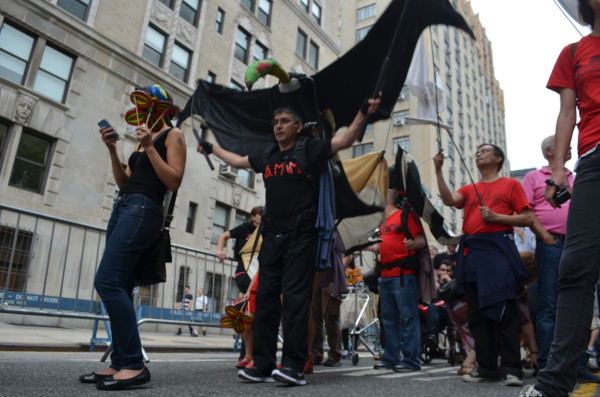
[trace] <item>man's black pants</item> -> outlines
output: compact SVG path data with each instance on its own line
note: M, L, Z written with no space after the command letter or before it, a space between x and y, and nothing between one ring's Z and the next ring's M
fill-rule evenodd
M505 300L505 307L500 321L497 322L483 315L479 308L478 290L476 283L465 283L464 288L467 301L469 329L475 341L476 358L479 365L479 373L482 377L489 378L503 377L509 374L522 378L522 371L520 357L520 348L519 335L520 331L518 305L516 300ZM500 351L500 367L498 367L498 342Z
M284 367L290 367L301 373L307 358L307 336L309 308L311 300L311 288L315 269L316 251L316 235L314 229L314 222L304 221L299 224L295 230L280 234L267 231L263 233L263 241L259 257L259 283L256 302L256 310L253 330L254 334L254 366L263 373L270 373L276 366L277 336L281 318L284 337L282 363Z

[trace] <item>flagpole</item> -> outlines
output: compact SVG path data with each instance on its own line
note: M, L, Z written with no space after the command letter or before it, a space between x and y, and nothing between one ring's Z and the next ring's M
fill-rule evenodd
M391 63L390 58L392 52L397 38L400 26L400 23L397 23L396 29L391 43L379 73L378 78L373 91L371 98L376 98L381 90L381 85L382 87L384 77ZM367 114L366 119L362 126L357 139L358 142L362 142L366 129L370 122L373 117ZM407 8L407 4L413 0L405 0L402 11L398 20L398 21L402 21ZM401 0L394 0L399 1Z

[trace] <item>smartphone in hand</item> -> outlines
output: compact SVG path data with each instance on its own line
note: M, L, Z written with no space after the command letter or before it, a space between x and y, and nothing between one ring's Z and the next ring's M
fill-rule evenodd
M109 135L109 138L112 139L119 139L119 135L112 126L106 119L103 119L98 122L98 126L102 128L104 127L109 128L110 128L113 130L113 134Z

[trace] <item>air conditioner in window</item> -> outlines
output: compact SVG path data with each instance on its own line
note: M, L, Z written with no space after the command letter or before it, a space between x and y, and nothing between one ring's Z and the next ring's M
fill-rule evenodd
M231 177L237 177L238 173L238 169L227 164L221 164L220 169L220 174L224 176Z
M396 126L404 126L406 124L406 120L404 118L400 118L398 119L394 119L393 124Z

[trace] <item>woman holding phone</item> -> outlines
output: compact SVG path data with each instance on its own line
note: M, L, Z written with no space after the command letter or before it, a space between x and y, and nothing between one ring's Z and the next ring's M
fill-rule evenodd
M183 133L178 129L172 127L170 120L176 116L177 109L168 93L157 84L133 91L131 97L135 107L135 114L131 111L126 115L128 123L137 122L136 134L139 143L137 149L129 158L127 167L123 168L116 149L117 137L112 127L100 127L99 133L110 154L113 174L119 190L107 228L105 250L95 278L94 285L109 315L112 333L112 345L111 363L109 367L80 377L82 383L96 383L98 390L120 390L150 382L150 373L144 364L141 346L131 294L134 286L133 271L139 255L158 238L163 222L163 202L167 190L176 191L180 186L184 173L186 158L186 147Z

